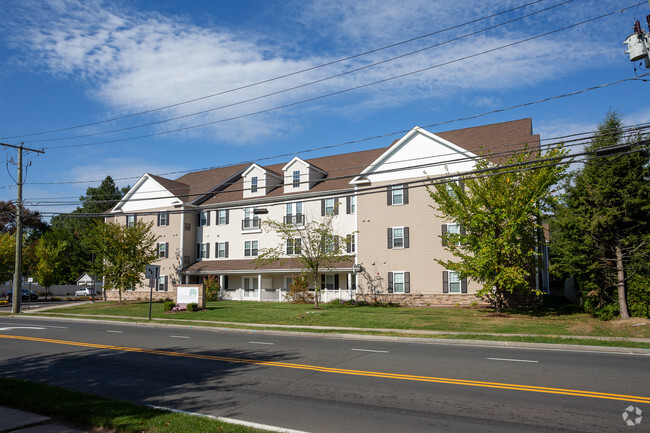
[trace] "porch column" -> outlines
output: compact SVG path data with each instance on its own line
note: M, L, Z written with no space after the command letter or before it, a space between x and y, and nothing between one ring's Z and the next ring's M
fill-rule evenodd
M351 292L352 285L352 281L355 276L354 274L350 273L348 273L347 276L347 284L348 298L351 299L352 299Z
M258 274L257 279L258 277L258 301L261 301L262 299L262 294L261 296L262 290L262 274Z

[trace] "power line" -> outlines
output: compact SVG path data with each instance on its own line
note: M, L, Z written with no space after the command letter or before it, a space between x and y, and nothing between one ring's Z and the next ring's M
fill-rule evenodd
M573 1L574 0L565 0L565 1L537 11L488 27L473 32L413 51L360 67L329 76L262 95L238 101L212 108L192 113L131 126L115 129L80 135L47 139L32 140L31 143L60 141L99 136L148 127L188 118L224 109L267 98L327 81L381 65L435 48L509 24L552 9Z
M154 133L117 139L71 145L53 146L48 146L47 149L57 149L82 147L122 142L170 134L222 123L230 121L267 113L323 99L391 81L437 68L514 46L589 23L634 7L634 5L608 13L564 27L530 37L477 53L427 67L372 82L337 91L314 97L253 112L222 119L165 131Z
M311 67L278 76L223 91L168 105L105 120L57 129L25 134L6 137L7 138L16 138L47 134L59 132L91 126L122 120L191 103L242 90L315 70L385 50L439 34L502 15L542 2L547 0L537 0L503 11L429 33L391 44L364 52L352 55Z

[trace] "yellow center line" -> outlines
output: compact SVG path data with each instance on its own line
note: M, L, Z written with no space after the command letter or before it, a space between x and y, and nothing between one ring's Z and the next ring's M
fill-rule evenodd
M6 335L0 334L0 338L49 343L90 348L168 356L246 364L306 370L327 373L414 381L502 389L594 398L631 402L646 403L650 404L650 397L616 394L578 390L525 385L469 380L379 372L336 368L310 365L219 356L168 351L79 342L33 337Z

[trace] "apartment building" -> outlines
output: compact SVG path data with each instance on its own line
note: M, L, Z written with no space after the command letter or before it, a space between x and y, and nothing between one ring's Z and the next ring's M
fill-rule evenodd
M500 153L527 146L539 146L539 135L533 135L531 118L433 134L417 126L388 147L310 159L295 157L285 163L266 166L252 163L190 173L173 181L146 173L112 210L110 219L127 224L139 219L154 222L154 230L160 237L158 247L161 271L156 298L172 297L177 284L199 284L207 274L218 277L225 296L233 299L282 300L292 277L302 272L292 245L284 245L286 260L256 268L254 261L260 250L278 246L282 241L276 233L264 229L263 219L300 224L333 213L334 234L353 241L347 244L348 259L324 270L321 281L322 299L355 297L357 293L378 289L400 302L413 305L468 304L476 300L477 283L458 279L455 273L445 270L433 260L453 258L443 248L440 237L443 231L461 230L458 226L435 212L426 187L431 178L469 171L482 154L498 163ZM127 298L148 298L148 283L144 283L123 296Z

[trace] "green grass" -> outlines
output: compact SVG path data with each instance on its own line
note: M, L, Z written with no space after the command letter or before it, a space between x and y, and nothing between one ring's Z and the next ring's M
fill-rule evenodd
M242 433L263 432L252 428L224 423L216 420L155 409L122 401L76 392L45 384L25 381L11 378L0 378L0 405L52 417L59 422L91 427L113 429L119 433L190 433L199 432Z
M163 303L153 303L152 317L167 322L193 324L210 325L216 322L231 322L250 328L249 324L290 325L299 327L322 326L361 328L369 332L379 329L400 330L456 332L464 334L528 334L546 336L568 336L638 338L650 338L650 324L645 326L631 326L640 320L603 322L584 313L578 307L563 304L527 310L508 310L506 315L495 315L493 310L488 308L422 308L351 306L324 304L317 310L311 305L246 301L223 301L208 303L207 308L197 312L163 313ZM55 315L68 314L82 315L86 317L109 316L122 316L141 321L148 318L149 305L145 302L132 302L121 304L114 302L99 302L53 310L49 314Z

